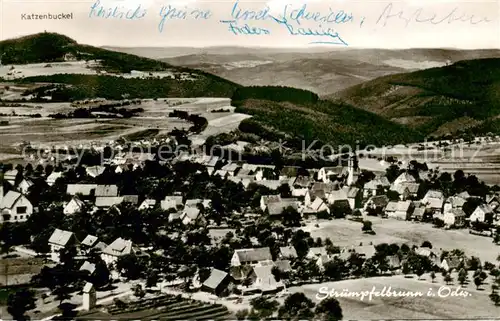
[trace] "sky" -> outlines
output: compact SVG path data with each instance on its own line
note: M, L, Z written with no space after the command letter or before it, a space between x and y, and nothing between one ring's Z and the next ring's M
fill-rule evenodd
M409 0L405 1L364 0L331 0L327 1L313 0L225 1L187 0L85 0L43 1L39 0L23 1L0 0L1 23L0 28L0 38L5 39L46 31L64 34L82 43L99 46L142 47L192 47L225 46L293 47L328 46L334 48L461 48L465 49L500 48L500 0L494 1ZM27 20L31 14L66 14L73 13L73 19L55 20ZM112 12L116 6L115 16L104 17L107 12Z

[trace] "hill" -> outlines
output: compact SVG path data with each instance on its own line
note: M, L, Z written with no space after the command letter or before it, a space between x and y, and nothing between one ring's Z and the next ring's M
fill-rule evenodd
M377 114L386 118L411 127L427 135L440 136L464 132L480 134L490 131L499 133L498 115L500 115L500 58L489 58L488 59L466 60L448 66L407 73L386 76L351 87L329 97L332 101L346 103Z
M324 152L332 152L331 147L338 152L339 146L347 145L363 147L370 144L382 145L406 143L417 141L424 138L419 132L393 122L373 113L355 108L346 104L336 103L324 100L320 100L316 94L303 90L284 87L246 87L237 90L233 96L232 105L237 106L236 111L253 115L253 117L242 122L239 127L241 131L252 133L270 141L286 140L288 146L301 150L315 141L314 149L319 149L325 144L332 146Z
M167 48L110 48L113 50L135 54L164 61L172 65L189 67L202 70L246 86L258 85L285 86L309 90L322 95L328 95L366 81L387 75L444 66L449 63L470 59L488 58L500 56L500 50L409 49L402 50L337 48L327 47L289 48L214 47L196 48L165 47Z
M10 40L0 41L0 54L4 65L18 65L46 63L65 64L69 66L76 61L85 62L86 73L92 74L79 74L70 71L54 74L41 73L42 75L27 77L22 77L14 80L23 83L56 83L60 85L56 88L52 85L37 89L37 93L41 96L57 96L69 100L99 97L114 99L121 98L125 95L130 98L181 97L194 97L198 96L217 97L230 97L234 91L239 85L235 83L202 71L181 67L176 67L164 62L137 56L79 44L75 41L63 35L46 32ZM131 74L132 70L144 72L136 75Z

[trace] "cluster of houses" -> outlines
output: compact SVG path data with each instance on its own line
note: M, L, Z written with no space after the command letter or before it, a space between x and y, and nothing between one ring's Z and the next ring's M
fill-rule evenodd
M372 213L394 219L420 221L431 218L441 219L447 227L465 227L468 222L492 222L497 225L500 217L497 212L500 202L496 195L489 196L486 203L478 207L467 220L463 209L464 203L472 197L466 192L445 198L441 191L431 190L421 199L417 201L420 184L416 177L405 171L391 183L385 176L389 163L371 158L362 158L350 157L347 166L324 167L319 169L306 169L296 166L285 166L277 173L274 165L266 165L235 162L223 162L216 156L181 153L172 162L190 161L205 166L209 175L216 175L248 187L251 183L267 187L271 191L270 195L263 195L260 202L260 209L272 217L280 218L287 208L292 207L302 215L313 215L323 212L329 213L333 207L343 208L367 214ZM163 200L147 199L140 199L138 195L120 195L117 185L80 184L68 184L66 193L73 198L64 205L64 214L70 215L80 211L85 205L91 210L112 208L122 203L128 203L143 209L159 206L163 210L170 212L169 222L178 218L185 224L208 224L201 209L210 207L210 200L196 199L184 200L180 194L166 195ZM18 171L14 169L4 173L4 179L14 187L5 194L0 189L0 210L2 214L2 221L23 222L36 210L25 196L33 183L27 178L18 179ZM142 153L137 157L118 152L99 166L89 166L85 168L87 175L94 178L102 174L109 165L118 173L136 168L155 157L151 154ZM361 187L354 185L362 171L369 171L375 174L375 178L367 182ZM55 171L46 177L47 185L52 186L65 173ZM290 195L283 197L279 195L279 188L286 184L290 190ZM399 200L389 199L389 192L397 193ZM417 174L423 179L428 178L428 172L422 171Z
M102 259L108 266L112 266L118 259L119 257L130 254L140 253L139 248L133 245L132 241L121 238L117 238L109 245L101 241L100 241L98 237L91 235L87 235L84 239L80 241L73 232L59 229L55 229L48 241L50 248L51 259L56 262L59 262L60 250L67 249L73 247L77 249L78 257L84 257L92 250L94 253L99 254ZM80 270L87 270L91 276L95 269L95 264L85 261L80 268Z
M276 268L281 272L288 273L292 271L291 261L298 258L296 250L293 246L280 247L278 257L273 261L270 249L265 247L261 248L239 249L234 251L231 261L229 273L213 268L209 277L202 285L202 290L219 295L231 285L239 289L242 294L261 293L266 294L275 293L285 288L284 280L277 280L272 270ZM365 260L373 257L377 252L375 246L371 243L367 245L361 245L342 248L339 253L330 254L325 247L310 247L305 259L314 261L318 267L319 271L323 271L326 264L336 258L346 261L350 258L351 254L355 253ZM414 246L413 250L416 254L427 257L432 264L448 272L458 269L465 262L465 258L453 255L445 255L441 260L441 254L425 246L419 247ZM403 273L403 266L406 261L395 254L387 257L387 272L394 274Z

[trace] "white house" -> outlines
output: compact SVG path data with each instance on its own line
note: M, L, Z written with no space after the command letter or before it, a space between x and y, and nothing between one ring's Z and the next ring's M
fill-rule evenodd
M486 204L483 204L478 206L470 216L469 219L471 223L476 221L481 222L485 222L489 215L490 217L491 215L493 219L494 214L493 210L490 206Z
M74 195L71 200L65 205L63 209L63 213L66 215L71 215L81 211L84 206L85 205L83 201L80 200L78 196Z
M46 182L49 186L53 186L58 178L62 177L63 176L63 172L52 172L51 174L47 176L46 181Z
M175 209L182 206L183 204L182 200L182 196L166 196L164 200L161 201L161 209L165 211L172 209Z
M78 246L79 242L73 232L57 229L55 229L48 241L48 243L51 249L51 260L58 262L59 260L59 251L64 248L68 248L72 246Z
M12 190L8 192L4 196L3 191L3 186L0 186L0 212L1 214L0 221L5 222L21 222L26 221L33 212L33 206L29 200L25 196L18 192Z
M241 249L235 250L235 251L231 259L231 266L251 265L255 265L259 263L259 262L272 260L272 256L269 247L265 247L263 248L259 248Z
M105 248L102 252L101 257L106 264L109 265L115 262L119 257L130 254L134 253L133 245L131 241L120 238L118 238Z
M462 227L465 225L465 221L466 215L464 211L462 209L458 208L452 208L452 209L444 213L443 221L447 226L451 226Z
M265 211L267 208L268 204L273 203L280 203L281 201L281 196L279 195L262 195L260 201L260 207L262 211Z
M400 174L392 184L391 187L392 190L396 190L398 186L402 184L403 183L415 183L416 181L416 179L410 174L411 173L405 172L401 174Z
M29 190L34 184L31 180L27 179L24 178L17 186L17 190L23 194L27 194Z
M3 179L10 183L13 187L15 185L15 181L18 174L18 170L16 169L6 171L3 175Z
M386 212L387 217L402 220L409 220L410 218L410 213L412 202L410 201L401 201L395 202L393 201L388 203L385 209L385 214Z
M92 166L90 167L86 167L86 171L87 175L94 178L100 175L105 171L105 167L103 166Z
M156 205L156 200L152 199L146 199L140 204L139 209L140 210L144 210L152 208Z
M179 217L184 225L192 224L201 225L205 225L206 221L203 215L201 214L199 209L195 207L192 207L186 206L183 211Z

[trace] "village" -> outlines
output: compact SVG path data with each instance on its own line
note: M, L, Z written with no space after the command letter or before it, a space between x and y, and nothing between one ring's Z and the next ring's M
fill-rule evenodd
M459 170L452 175L413 160L404 164L393 158L384 159L348 154L335 166L312 168L284 165L279 156L271 162L253 163L216 156L184 151L160 162L156 153L130 152L107 146L98 157L83 157L78 164L70 157L54 165L41 165L32 154L25 165L2 164L3 183L0 187L1 239L6 271L9 259L32 258L38 262L38 269L17 276L13 265L3 280L8 287L25 284L38 288L34 318L48 318L60 314L67 317L77 312L79 317L142 317L159 316L173 319L197 317L195 306L200 308L200 318L261 316L308 316L311 311L296 311L290 305L312 301L299 290L313 284L379 277L424 276L443 284L465 284L472 279L477 288L491 283L491 307L500 304L497 283L500 274L495 262L499 251L496 247L500 240L500 197L497 187L488 186ZM490 244L487 250L472 243L466 248L437 244L429 239L422 242L390 242L377 232L392 222L405 229L426 228L431 236L458 233ZM358 230L341 242L336 240L345 224ZM279 310L277 302L292 292L294 300L286 299ZM334 226L319 236L314 232ZM237 151L237 145L225 147ZM318 303L316 310L326 308Z

